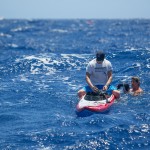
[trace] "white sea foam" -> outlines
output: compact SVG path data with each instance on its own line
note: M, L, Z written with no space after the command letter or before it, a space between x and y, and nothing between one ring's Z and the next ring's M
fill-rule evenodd
M31 82L31 80L30 80L23 74L19 76L21 82L22 81L27 82Z
M67 33L69 31L67 30L57 29L53 29L52 32L56 32L63 33Z
M17 32L26 30L32 28L30 27L26 26L28 27L20 27L13 29L10 30L13 32Z
M66 58L70 58L71 56L74 57L83 59L87 57L87 56L91 56L91 54L61 54L62 57Z
M150 64L145 65L148 67L146 68L150 68Z
M36 56L33 55L29 56L25 56L24 59L31 60L35 59L38 60L38 61L43 63L44 64L51 64L52 60L50 57L47 57L47 58L44 56ZM53 60L53 62L54 62L54 61ZM55 62L56 62L56 61L55 60Z
M0 33L0 36L3 37L12 37L12 36L8 34Z
M22 31L22 27L17 27L19 28L11 29L12 32Z
M8 44L8 46L15 48L19 47L18 46L17 44L11 43L13 44Z
M69 70L67 71L72 71L73 69L78 70L80 70L86 63L86 61L83 61L89 57L89 54L60 54L58 57L57 55L52 53L53 54L48 54L30 55L25 55L21 58L18 58L14 61L17 63L27 63L31 65L30 68L31 75L32 74L38 74L45 73L43 74L48 75L55 74L57 72L61 72L62 69Z

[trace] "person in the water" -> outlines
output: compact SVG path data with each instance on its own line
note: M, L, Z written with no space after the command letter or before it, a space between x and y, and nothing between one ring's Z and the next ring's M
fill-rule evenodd
M131 89L129 85L130 84L118 84L117 89L120 89L122 86L124 90L124 93L128 93L132 95L136 96L142 93L143 93L143 91L141 87L140 86L140 79L138 77L134 76L131 78Z

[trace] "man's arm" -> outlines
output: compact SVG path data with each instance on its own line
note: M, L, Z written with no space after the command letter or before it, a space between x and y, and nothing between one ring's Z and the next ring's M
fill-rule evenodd
M108 78L108 79L104 87L103 86L103 90L107 90L109 85L111 84L112 80L112 71L110 69L110 72L109 70L107 74Z
M87 71L86 74L86 81L87 83L90 87L92 90L93 85L90 79L90 75Z
M93 85L90 79L90 75L87 71L86 74L86 81L89 86L93 91L94 92L98 92L98 88Z

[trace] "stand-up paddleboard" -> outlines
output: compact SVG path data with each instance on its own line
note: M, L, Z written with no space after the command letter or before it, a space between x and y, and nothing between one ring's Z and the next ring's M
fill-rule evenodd
M91 92L92 93L88 93L80 100L79 101L76 107L76 109L77 115L84 114L84 112L92 112L88 114L90 115L92 113L96 113L103 112L107 111L112 104L114 103L115 99L116 99L114 95L111 95L108 99L104 93L97 93L99 94L95 93Z

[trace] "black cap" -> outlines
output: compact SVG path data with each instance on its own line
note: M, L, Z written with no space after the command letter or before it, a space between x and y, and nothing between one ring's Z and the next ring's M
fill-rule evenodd
M105 57L105 53L102 51L97 51L96 56L96 60L99 61L103 61Z

